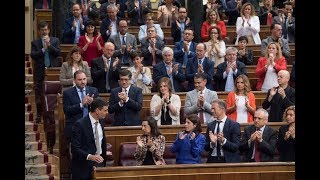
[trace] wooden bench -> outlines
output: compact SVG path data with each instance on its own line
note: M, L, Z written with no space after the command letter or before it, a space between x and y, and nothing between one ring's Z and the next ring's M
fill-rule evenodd
M159 166L155 165L145 166L113 167L99 167L94 170L93 179L98 180L121 180L125 179L129 180L176 180L180 179L189 180L204 180L206 179L223 180L235 179L240 180L265 180L269 179L284 180L295 179L295 162L253 162L249 163L220 163L198 164L172 164Z

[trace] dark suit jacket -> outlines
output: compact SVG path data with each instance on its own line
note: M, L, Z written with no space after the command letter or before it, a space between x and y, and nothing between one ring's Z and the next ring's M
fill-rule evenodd
M144 66L152 66L152 53L148 50L149 44L150 46L149 39L145 38L144 38L140 41L141 45L141 49L142 55L144 58L143 62L142 62ZM162 50L165 46L164 40L163 42L157 35L157 39L155 45L156 49L157 49L155 53L156 53L156 63L158 63L162 61L163 59L162 54Z
M107 74L104 68L104 62L102 57L99 57L92 60L91 74L93 81L93 87L95 87L98 89L99 93L107 93L106 84L106 74ZM118 82L119 78L120 64L119 63L115 70L111 69L113 68L109 68L108 80L110 88L110 90L116 87L119 87L119 83ZM115 59L113 58L111 58L110 67L112 67L112 65Z
M34 71L35 77L34 77L36 81L39 81L44 80L45 74L44 54L42 51L43 46L41 37L31 42L31 57L33 61L34 65ZM48 47L48 50L50 62L50 67L61 67L61 63L57 58L60 54L60 42L58 38L54 37L50 37L50 47Z
M276 147L277 137L277 132L271 127L267 125L266 125L264 130L262 136L263 141L260 144L260 158L261 162L268 162L273 161L273 159ZM241 153L244 153L244 157L243 161L248 162L250 162L253 154L254 146L254 142L251 142L250 148L248 145L248 141L250 138L252 133L256 132L256 128L253 124L249 126L245 127L241 142L240 149Z
M283 91L285 91L286 97L283 99L277 91L270 102L268 101L268 97L270 94L270 89L269 89L266 97L262 104L262 106L265 110L266 109L270 108L268 120L270 122L281 122L283 114L286 108L292 105L295 105L295 89L289 86L287 86L287 88Z
M240 15L240 11L237 7L237 3L234 1L228 1L227 4L227 9L225 9L225 13L228 17L228 21L227 25L236 25L237 17L241 16Z
M198 60L196 56L195 57L188 60L186 67L186 79L188 82L188 90L186 91L190 91L194 89L194 77L197 72L198 66ZM211 90L214 90L212 84L212 82L214 74L214 62L205 57L202 64L203 66L204 74L206 75L207 79L206 87Z
M171 36L173 37L174 41L175 42L179 42L181 39L181 29L177 26L176 21L173 21L171 25ZM188 27L192 27L193 28L194 26L192 22L191 20L187 25L186 22L184 22L185 26L184 30L185 29Z
M180 64L176 62L172 62L172 66L176 65L174 64L179 64L178 72L177 74L173 73L172 74L173 84L175 92L181 92L183 88L182 89L181 83L185 81L185 75L183 74L181 64ZM163 61L158 63L153 67L153 72L152 77L153 75L152 79L154 80L155 84L158 84L158 81L163 77L168 77L169 79L169 75L167 73L166 66L164 62Z
M224 125L223 130L223 134L226 139L227 139L226 143L222 146L225 159L227 163L236 162L240 162L240 155L239 151L240 141L240 124L232 120L227 118ZM209 131L213 131L213 133L216 126L217 122L218 121L213 121L207 125L206 137L206 141L205 150L209 152L209 156L210 156L213 150L210 146L210 142Z
M215 75L214 78L217 85L217 91L223 91L225 90L225 86L226 84L227 78L223 79L223 74L225 70L226 72L227 65L227 61L225 61L217 66L217 70ZM240 74L244 74L247 75L246 65L245 64L241 62L236 60L236 66L238 70L237 71L236 75L233 74L234 81Z
M174 48L174 55L175 61L181 63L179 64L183 64L184 51L182 51L183 47L183 41L178 41L180 42L176 42ZM189 51L190 53L188 55L188 59L193 58L196 56L196 45L197 45L196 43L192 41L190 45Z
M72 31L72 29L74 17L73 16L71 17L66 19L64 23L63 41L64 44L74 44L75 34L76 31ZM82 30L80 26L80 36L83 36L85 33L85 28L83 29ZM82 16L83 21L83 25L85 25L85 24L88 19L87 17Z
M288 130L289 129L289 125L282 125L279 129L277 144L277 148L280 154L280 158L279 160L284 162L291 161L295 161L295 139L294 139L291 137L286 140L284 140L285 134Z
M120 87L115 88L111 90L111 95L110 95L108 112L111 114L114 113L114 119L112 123L112 126L134 126L141 125L140 114L140 112L142 108L142 103L143 99L142 94L142 89L138 87L131 85L128 94L129 100L121 107L120 108L119 102L120 100L118 96L118 93L122 91L122 88Z
M88 154L94 155L97 149L96 148L92 125L90 119L88 115L80 119L75 122L72 128L72 140L71 144L72 158L72 179L78 179L76 180L85 179L91 179L92 175L93 168L95 161L86 160ZM106 140L104 130L104 123L103 125L104 120L99 120L102 128L103 136L101 146L102 152L101 156L105 159L103 163L105 166L106 160Z
M81 101L78 94L76 87L71 87L63 92L63 109L66 119L64 133L65 138L68 140L71 138L72 131L72 127L75 122L83 117L83 111L81 107L80 106ZM95 98L99 96L98 91L95 87L93 87L85 86L86 92L87 95L88 93L91 97L93 93Z
M101 37L102 37L104 42L107 42L111 34L110 31L107 35L106 31L109 30L110 23L111 25L111 20L108 18L104 18L101 23L100 25L100 29ZM116 20L117 28L116 27L117 31L119 29L118 26L119 22L121 19L121 18L117 16Z

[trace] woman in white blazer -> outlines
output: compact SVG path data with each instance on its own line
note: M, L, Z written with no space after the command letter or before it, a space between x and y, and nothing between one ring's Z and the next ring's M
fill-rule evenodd
M255 15L255 10L252 4L250 3L244 3L241 9L241 17L239 17L237 18L236 27L237 38L235 43L236 45L238 44L238 40L240 36L246 36L248 39L248 44L261 44L261 41L259 33L260 31L260 24L259 17Z

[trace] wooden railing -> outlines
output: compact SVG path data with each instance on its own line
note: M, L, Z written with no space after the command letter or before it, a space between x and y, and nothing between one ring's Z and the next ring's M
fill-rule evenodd
M93 179L98 180L121 180L125 179L129 180L152 180L156 179L175 180L181 179L188 180L228 180L232 179L243 180L265 180L269 179L276 180L295 180L295 162L253 162L251 163L221 163L199 164L183 164L161 165L139 166L115 167L100 167L96 168L93 175Z

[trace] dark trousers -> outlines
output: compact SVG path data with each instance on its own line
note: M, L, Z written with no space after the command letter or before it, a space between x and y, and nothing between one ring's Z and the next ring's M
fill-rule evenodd
M217 157L219 156L209 156L207 160L207 163L223 163L227 162L225 161L225 157L223 156Z
M44 109L44 81L42 80L36 80L35 83L35 88L34 86L35 94L35 98L37 114L37 118L39 118L38 122L40 120L42 119L40 119L43 113Z

